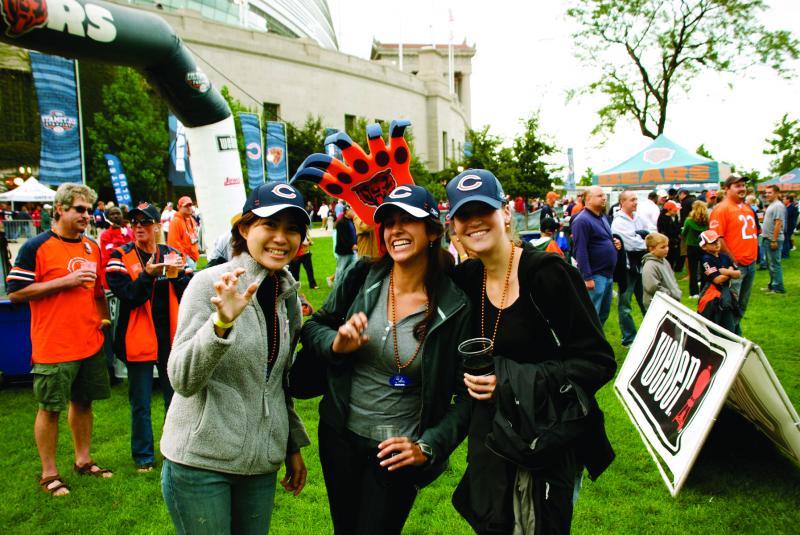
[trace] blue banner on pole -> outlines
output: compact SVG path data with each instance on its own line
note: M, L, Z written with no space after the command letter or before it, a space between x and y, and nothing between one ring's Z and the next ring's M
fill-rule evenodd
M129 191L127 179L120 161L116 155L106 153L104 156L109 169L112 184L118 205L125 205L129 208L133 207L132 198Z
M76 87L75 62L61 57L47 55L31 51L30 56L32 72L38 101L41 124L41 141L39 181L45 184L56 185L66 182L83 182L79 116Z
M241 122L242 130L244 138L249 189L253 189L264 183L263 145L259 118L257 114L240 112L238 116Z
M569 191L573 191L576 189L574 165L573 150L572 148L568 148L567 152L568 160L568 173L566 183L566 189Z
M288 182L288 154L286 142L286 128L284 123L278 122L268 121L266 131L267 153L266 158L267 180L271 182L277 181L284 182Z
M465 141L463 145L463 156L468 158L473 156L473 143L468 141Z
M189 159L189 146L185 136L185 129L182 123L171 113L168 116L168 123L170 136L169 153L170 157L169 176L169 181L175 186L193 186L193 179Z

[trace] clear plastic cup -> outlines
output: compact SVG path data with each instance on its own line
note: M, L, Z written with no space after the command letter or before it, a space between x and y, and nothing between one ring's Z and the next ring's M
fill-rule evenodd
M164 261L166 265L166 277L171 279L176 278L179 276L181 269L181 255L177 253L171 252L164 256Z
M86 261L81 264L80 270L89 271L96 274L97 270L97 262ZM88 282L84 282L83 285L86 288L94 288L95 284L95 280L93 280Z
M459 345L457 349L463 360L464 369L467 374L478 376L489 375L494 372L493 347L493 343L491 339L483 337L478 337L462 341Z
M373 439L378 441L380 443L391 438L400 436L400 430L398 426L390 424L383 424L381 425L376 425L373 429ZM398 453L393 452L388 455L388 457L392 457Z

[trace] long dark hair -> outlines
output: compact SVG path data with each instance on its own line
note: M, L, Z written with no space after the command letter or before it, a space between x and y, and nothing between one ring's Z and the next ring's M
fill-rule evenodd
M427 217L422 220L425 225L426 234L436 234L431 246L427 248L427 266L423 281L428 300L428 309L423 319L413 329L414 336L418 341L422 339L437 313L439 297L439 288L443 279L450 273L454 264L454 260L451 254L441 247L441 241L444 231L444 227L440 220L432 217ZM393 266L393 260L388 252L374 260L375 265L388 270ZM376 229L382 248L386 250L383 234L383 224L378 224Z

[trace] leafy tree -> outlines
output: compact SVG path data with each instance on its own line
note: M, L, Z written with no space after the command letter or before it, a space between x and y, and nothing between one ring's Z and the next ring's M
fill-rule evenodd
M90 147L87 152L89 173L86 181L105 198L112 197L108 168L103 154L107 152L117 155L124 166L131 194L135 202L140 199L160 201L165 199L167 180L168 145L167 110L163 101L139 74L133 69L120 67L114 70L114 79L102 89L102 111L94 113L92 126L86 127Z
M501 137L494 135L489 132L489 125L485 125L481 130L469 130L467 136L472 145L472 154L464 158L463 165L464 168L471 168L495 170L499 167L498 157L503 141Z
M584 173L579 180L577 185L582 186L589 186L593 185L593 177L594 173L591 167L587 167Z
M769 147L763 151L764 154L776 156L770 163L770 172L774 175L782 175L796 168L800 167L800 119L789 120L788 114L785 114L777 124L773 132L773 137L765 139Z
M516 169L508 169L512 174L510 183L504 184L506 190L525 197L532 196L542 196L550 189L552 180L550 175L561 168L546 163L546 159L554 154L557 149L539 132L540 126L538 114L534 114L520 122L526 127L522 134L514 139L511 148L511 159L509 163Z
M324 151L325 129L321 118L309 114L304 124L299 127L291 123L287 123L287 144L289 152L289 176L293 177L297 169L307 156ZM315 203L322 202L326 199L326 194L312 183L305 181L297 181L296 185L306 200L310 200Z
M709 151L705 148L704 144L700 144L695 151L695 153L701 156L714 160L714 158Z
M766 9L765 0L574 0L567 12L582 28L574 35L578 57L588 64L601 67L602 76L581 92L605 94L610 101L598 111L599 121L593 132L612 131L618 120L627 117L635 119L643 135L653 138L662 133L666 124L670 99L677 90L687 91L695 77L702 71L739 72L755 63L764 64L787 76L784 63L788 58L797 59L800 55L800 43L787 31L770 31L758 21L757 15Z

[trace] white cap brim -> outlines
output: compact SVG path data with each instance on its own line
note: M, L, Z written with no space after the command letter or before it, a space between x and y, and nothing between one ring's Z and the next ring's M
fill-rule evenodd
M377 222L380 218L380 213L385 212L382 208L388 206L395 206L405 211L416 218L422 219L428 217L433 217L431 214L422 209L402 202L391 201L382 203L376 210L372 218Z
M309 214L303 209L293 204L275 204L277 205L264 206L250 210L256 215L260 217L269 217L285 209L291 209L295 210L299 213L302 213L306 222L310 225L311 221Z

